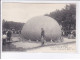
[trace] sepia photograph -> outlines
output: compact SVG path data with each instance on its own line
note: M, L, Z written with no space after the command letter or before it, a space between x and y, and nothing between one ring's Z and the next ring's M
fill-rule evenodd
M3 2L2 5L2 52L20 52L37 53L65 53L69 52L76 53L76 3L30 3L14 2Z

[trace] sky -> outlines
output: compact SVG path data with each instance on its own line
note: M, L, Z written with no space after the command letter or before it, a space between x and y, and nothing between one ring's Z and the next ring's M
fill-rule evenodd
M31 18L37 16L43 16L41 15L49 14L51 12L55 11L57 9L61 10L63 8L67 5L65 4L50 4L44 3L46 4L34 3L13 3L9 2L5 2L3 3L2 4L2 19L5 19L7 21L22 22L25 23Z

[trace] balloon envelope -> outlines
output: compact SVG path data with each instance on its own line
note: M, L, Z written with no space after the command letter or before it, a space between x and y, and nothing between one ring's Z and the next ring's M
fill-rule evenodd
M36 16L38 17L34 17L27 21L23 27L21 33L22 36L26 39L36 40L40 40L41 38L41 28L43 28L45 33L45 39L48 40L52 40L50 39L55 40L56 40L61 37L61 28L56 20L50 17L46 16Z

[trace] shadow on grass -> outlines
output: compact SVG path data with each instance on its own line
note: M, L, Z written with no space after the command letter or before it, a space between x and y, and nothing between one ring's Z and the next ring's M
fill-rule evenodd
M25 49L21 47L17 47L14 45L10 43L2 46L2 50L3 52L8 51L6 52L10 51L8 52L13 51L25 51Z

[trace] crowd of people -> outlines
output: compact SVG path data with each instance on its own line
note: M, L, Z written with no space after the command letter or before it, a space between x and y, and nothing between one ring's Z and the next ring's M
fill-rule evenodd
M3 33L2 37L3 41L2 39L3 43L3 46L4 44L5 46L6 42L10 42L11 40L12 34L21 34L21 31L19 30L17 31L14 29L9 30L11 29L5 30L7 29L3 30L2 35ZM70 39L71 38L75 38L76 36L76 31L75 30L67 31L62 30L62 37L65 36L69 38ZM41 38L42 46L44 44L45 32L43 28L41 28Z
M19 30L17 31L13 29L4 29L2 33L3 34L2 37L2 42L4 46L6 43L11 41L12 34L20 34L22 32Z
M3 41L3 45L7 44L6 43L6 42L10 42L12 34L12 31L10 30L6 30L6 29L1 33L3 33L2 37Z
M67 37L70 39L71 38L75 38L76 36L76 30L65 30L67 31L62 30L62 36Z

